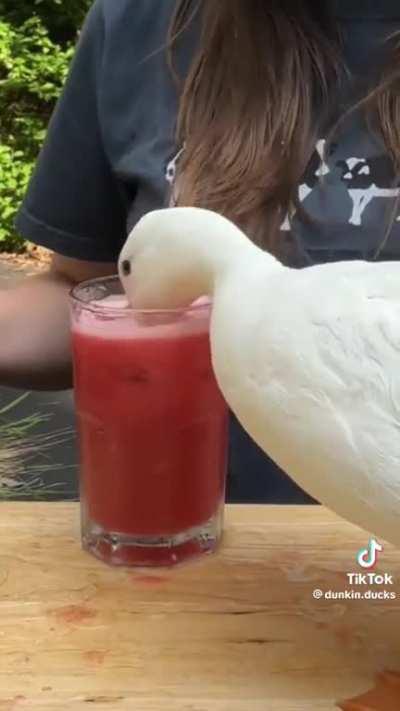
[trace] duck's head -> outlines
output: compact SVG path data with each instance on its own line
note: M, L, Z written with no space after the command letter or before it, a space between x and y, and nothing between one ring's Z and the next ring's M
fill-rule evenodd
M218 280L223 278L236 264L241 263L256 252L262 254L233 223L215 212L198 208L181 207L164 209L147 213L132 230L120 254L118 268L121 281L130 303L137 309L169 309L185 307L201 296L212 296Z

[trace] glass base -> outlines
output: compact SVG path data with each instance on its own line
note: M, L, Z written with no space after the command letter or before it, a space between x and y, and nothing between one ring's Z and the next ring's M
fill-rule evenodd
M170 536L136 536L106 531L96 523L87 519L84 523L82 530L82 545L85 550L104 562L113 566L162 567L166 566L170 567L189 560L215 551L221 539L223 522L223 506L221 506L216 515L203 525L192 528L184 532Z

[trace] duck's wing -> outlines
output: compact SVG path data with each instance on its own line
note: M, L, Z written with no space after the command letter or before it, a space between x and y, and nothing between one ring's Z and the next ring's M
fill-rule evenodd
M351 436L366 465L370 460L376 473L379 461L382 465L382 482L386 481L384 471L390 461L397 461L400 467L400 262L374 264L364 263L339 265L325 274L331 282L324 294L325 302L317 299L309 293L308 308L304 323L305 334L302 353L305 361L308 351L308 375L302 391L304 399L316 397L326 405ZM400 494L400 470L394 483L397 498Z
M387 389L389 383L399 389L399 404L400 400L400 262L378 263L355 262L337 264L310 275L310 281L306 288L302 284L298 298L301 303L301 290L304 298L304 308L301 320L303 327L297 335L301 342L304 356L308 351L315 385L319 378L326 389L342 381L350 390L358 384L363 387L381 387L380 393Z
M393 448L400 453L400 263L383 263L349 262L279 275L275 286L276 302L273 313L268 309L261 313L248 330L247 338L237 338L234 356L237 372L244 362L260 393L274 410L275 416L301 420L309 412L334 412L352 428L370 429L370 438L374 438L374 428L385 428L385 437L393 437Z

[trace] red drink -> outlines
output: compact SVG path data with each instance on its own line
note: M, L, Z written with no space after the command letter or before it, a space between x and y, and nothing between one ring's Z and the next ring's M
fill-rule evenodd
M75 302L73 320L73 337L76 409L80 436L81 464L81 489L84 546L103 559L113 563L146 565L169 564L215 548L220 533L225 484L227 441L227 409L212 372L209 339L209 306L205 305L176 313L136 313L129 309L111 309L101 300L86 306L81 302ZM100 281L115 290L119 282L113 278ZM88 293L93 300L93 285Z

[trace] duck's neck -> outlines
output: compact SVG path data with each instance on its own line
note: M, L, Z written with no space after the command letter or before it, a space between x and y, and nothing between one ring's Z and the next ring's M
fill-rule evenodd
M253 265L264 263L266 269L275 269L281 266L277 259L254 245L239 229L232 225L231 229L227 232L226 225L222 224L216 228L214 224L210 237L202 231L193 230L189 233L178 234L176 243L177 253L189 255L186 261L186 282L189 286L191 292L190 296L196 298L203 294L213 295L220 284L234 271L239 269L245 271L251 269Z

